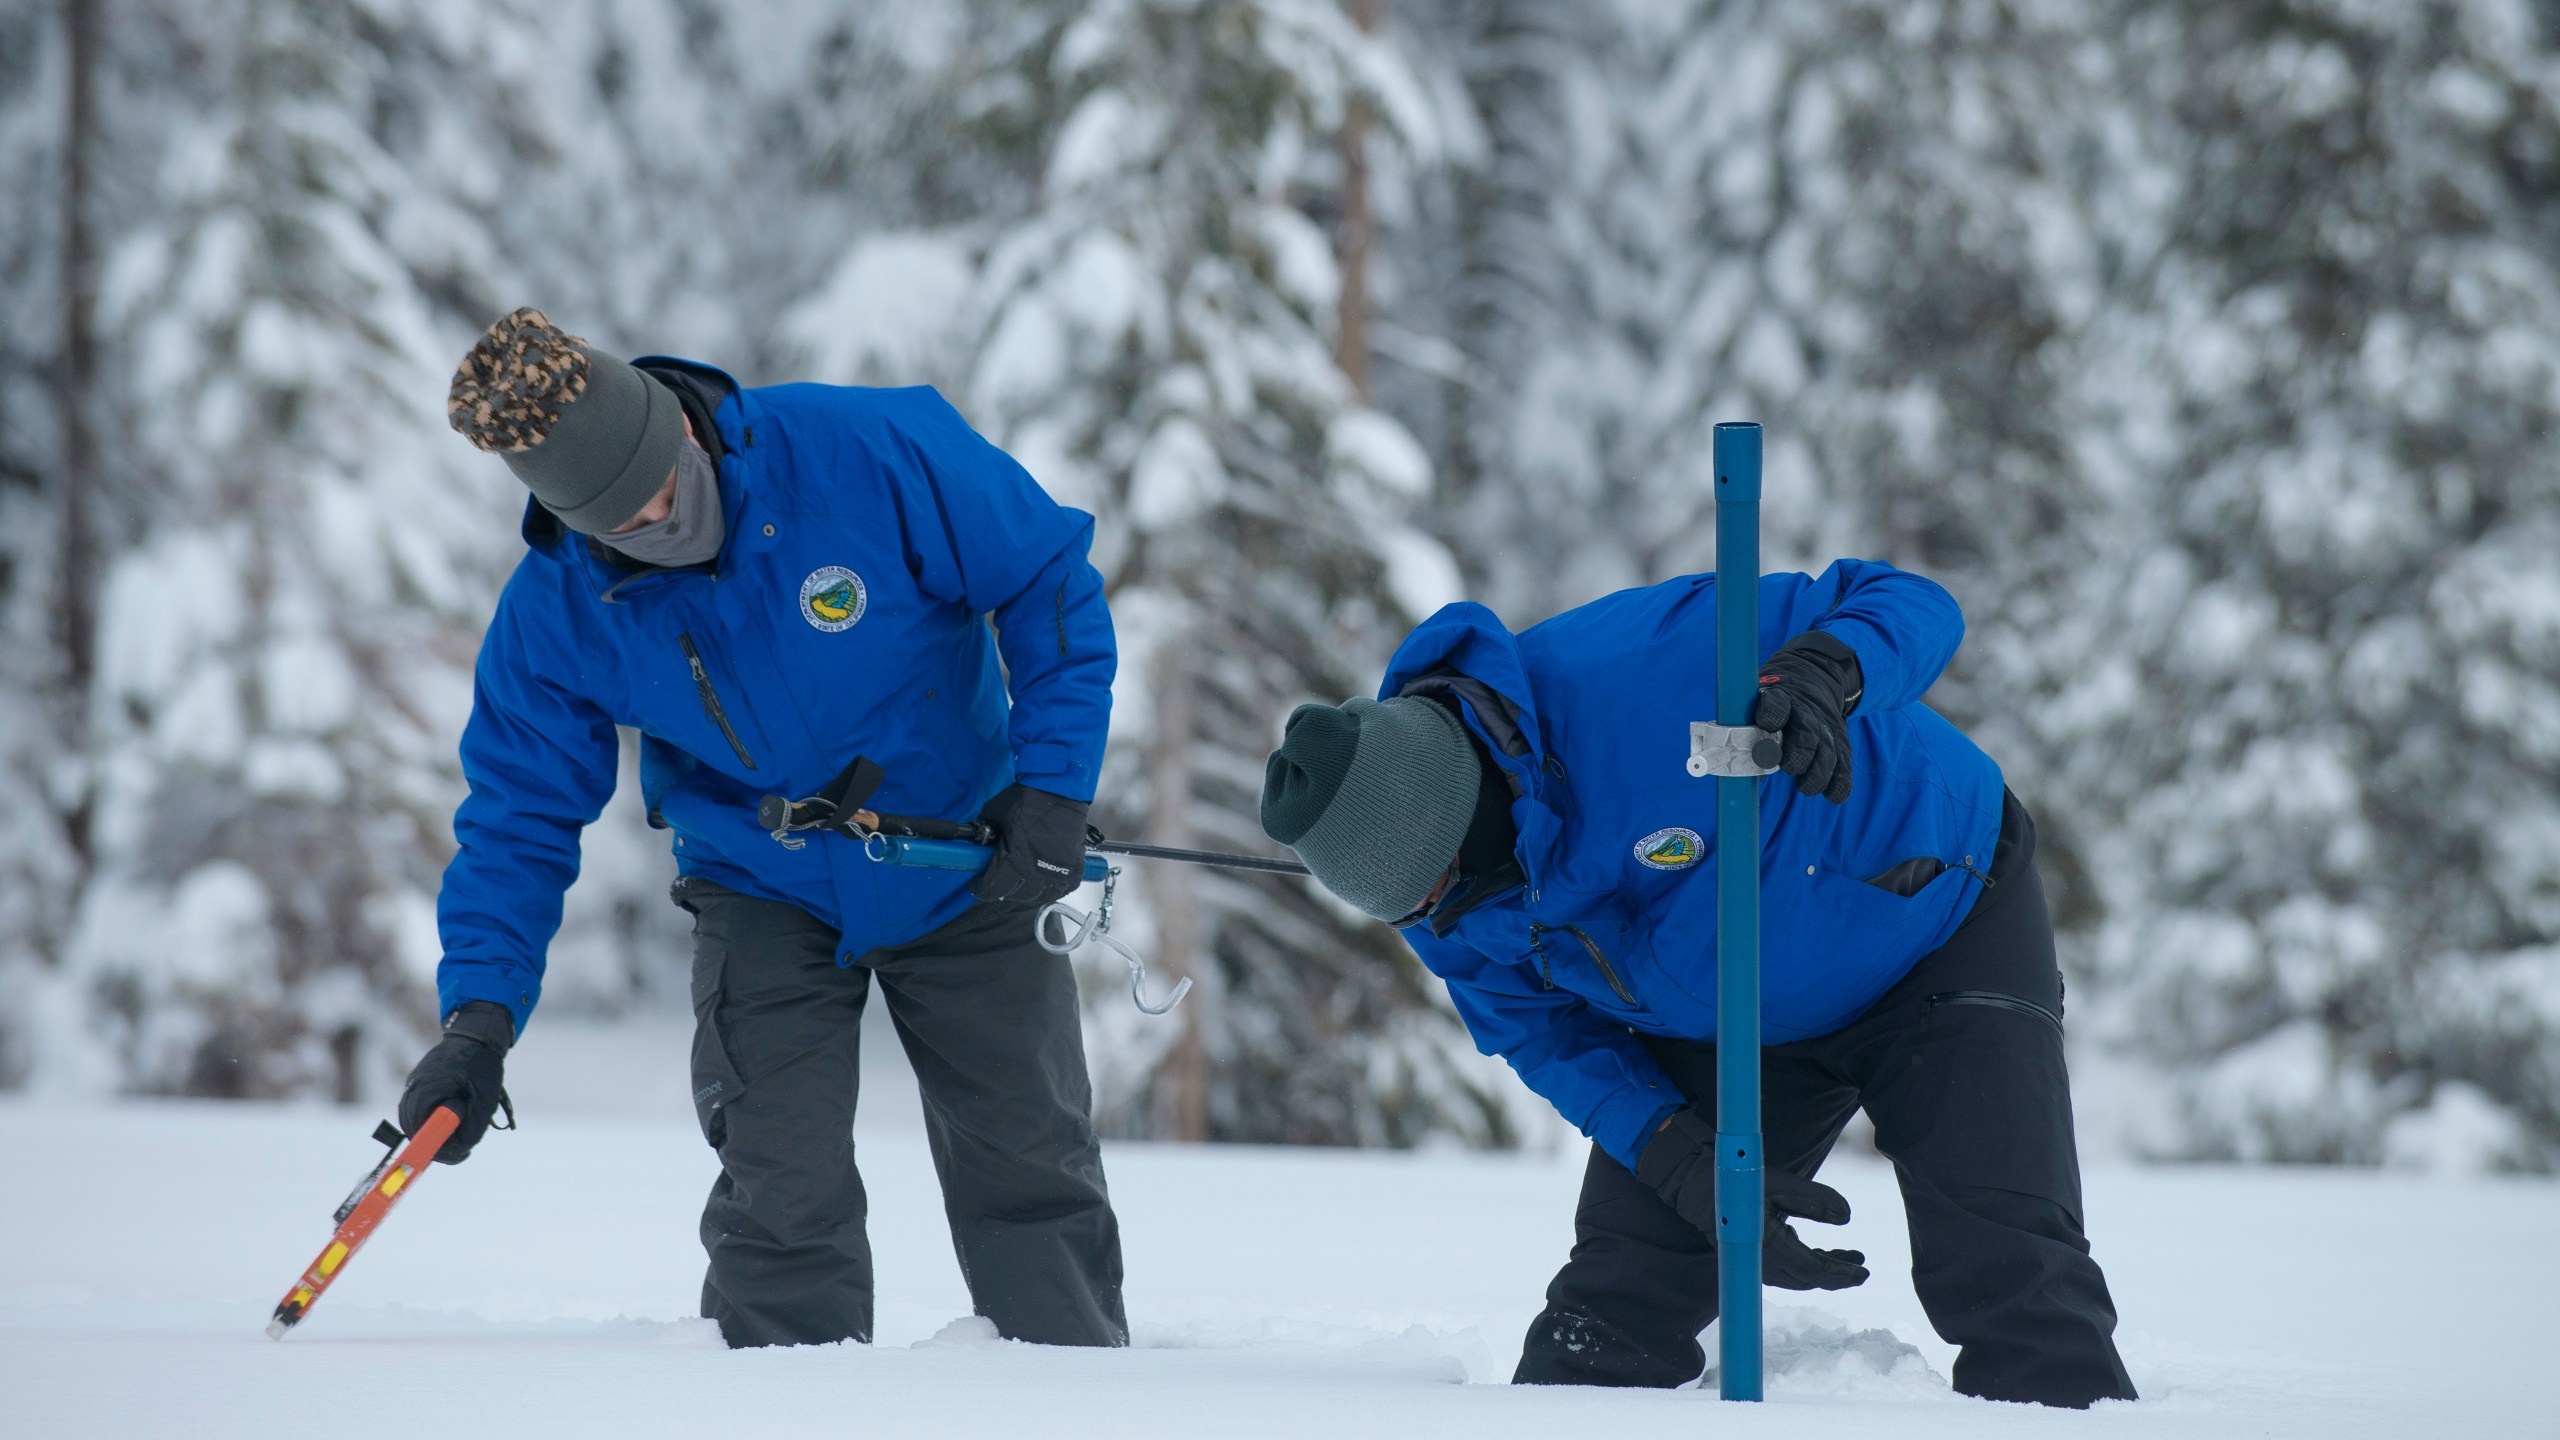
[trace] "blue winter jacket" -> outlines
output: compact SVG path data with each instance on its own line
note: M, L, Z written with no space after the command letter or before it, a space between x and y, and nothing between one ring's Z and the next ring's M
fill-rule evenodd
M1684 1100L1632 1032L1711 1041L1716 1021L1714 781L1688 776L1689 722L1713 719L1713 577L1700 575L1611 595L1513 635L1482 605L1452 604L1417 629L1394 656L1379 697L1437 690L1460 700L1462 716L1513 782L1522 886L1465 911L1439 935L1425 922L1403 932L1426 965L1442 978L1481 1050L1506 1058L1530 1088L1630 1169L1658 1123ZM1855 784L1845 805L1803 796L1781 780L1761 786L1763 1039L1770 1044L1824 1034L1848 1024L1953 932L1972 906L1999 830L2004 787L1997 765L1953 726L1918 701L1952 657L1963 633L1959 608L1939 585L1879 563L1843 559L1818 578L1784 573L1761 579L1761 658L1809 628L1826 631L1858 655L1865 690L1848 724ZM1949 868L1910 898L1864 882L1909 859L1935 857Z
M1104 748L1116 651L1099 577L1087 559L1092 517L1054 503L1019 465L981 437L934 390L785 386L747 390L710 368L648 358L692 376L714 401L727 539L714 566L633 572L611 563L535 505L526 510L527 553L506 586L477 659L475 706L460 746L469 793L454 818L458 846L440 890L440 1006L497 1001L524 1027L579 859L579 831L599 814L617 783L617 724L641 733L641 785L651 822L671 830L679 870L749 894L799 905L843 933L838 962L933 931L969 906L967 874L875 864L835 836L787 850L754 822L760 794L810 795L859 754L887 770L872 808L917 816L968 818L1011 781L1089 801Z

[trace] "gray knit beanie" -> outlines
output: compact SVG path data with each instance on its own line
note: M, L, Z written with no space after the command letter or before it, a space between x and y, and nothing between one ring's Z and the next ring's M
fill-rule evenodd
M544 506L572 529L588 534L606 534L638 514L670 476L686 433L680 406L672 392L654 378L558 329L540 311L521 307L495 322L461 362L448 389L448 418L453 427L480 450L498 454Z
M1260 809L1261 826L1272 839L1292 848L1329 890L1366 913L1391 923L1415 911L1460 852L1481 784L1478 762L1460 721L1431 700L1402 697L1382 702L1353 698L1340 707L1304 704L1289 717L1282 746L1269 757Z

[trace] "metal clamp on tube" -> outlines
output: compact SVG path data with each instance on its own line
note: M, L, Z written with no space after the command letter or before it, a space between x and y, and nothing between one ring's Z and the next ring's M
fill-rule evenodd
M1685 769L1693 778L1730 777L1757 778L1779 770L1780 740L1776 734L1748 726L1732 726L1700 721L1690 723L1691 750Z

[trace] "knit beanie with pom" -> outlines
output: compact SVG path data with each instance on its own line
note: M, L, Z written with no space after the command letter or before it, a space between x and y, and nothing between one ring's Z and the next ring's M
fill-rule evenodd
M663 384L627 363L563 332L537 310L521 307L495 322L459 364L448 393L448 417L453 428L481 450L499 455L545 507L575 531L603 535L632 519L655 496L674 468L686 432L678 400Z

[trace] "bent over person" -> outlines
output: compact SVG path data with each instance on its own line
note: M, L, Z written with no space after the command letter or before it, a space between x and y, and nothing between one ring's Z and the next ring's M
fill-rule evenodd
M1593 1140L1570 1252L1528 1334L1515 1382L1674 1387L1703 1373L1699 1333L1717 1314L1713 1137L1716 1008L1714 786L1686 774L1689 722L1713 715L1714 579L1698 575L1606 597L1515 635L1480 605L1450 605L1415 631L1395 655L1376 700L1298 709L1267 769L1261 823L1341 898L1402 929L1477 1039ZM1766 1281L1790 1289L1844 1289L1868 1278L1860 1253L1808 1247L1787 1221L1846 1222L1846 1200L1813 1178L1853 1111L1867 1112L1905 1198L1918 1296L1941 1336L1960 1347L1953 1384L1968 1395L2076 1407L2136 1393L2111 1341L2116 1313L2085 1233L2063 1044L2063 988L2035 855L2035 825L1988 755L1919 701L1957 650L1963 620L1944 589L1881 563L1842 560L1822 574L1764 577L1756 726L1780 734L1786 783L1761 786Z
M674 359L618 360L521 309L496 323L460 365L449 399L455 429L504 460L532 493L522 526L527 548L487 629L460 758L469 784L440 898L442 1038L412 1072L399 1114L407 1130L447 1103L464 1121L438 1159L462 1161L505 1105L501 1061L533 1010L580 840L616 785L617 724L639 730L646 816L673 835L677 903L695 917L693 1091L701 1128L721 1163L699 1230L710 1260L701 1305L733 1347L871 1338L873 1274L852 1139L861 1012L876 978L915 1071L955 1246L977 1310L1008 1337L1051 1344L1124 1345L1121 1248L1098 1153L1070 966L1034 943L1035 908L1077 884L1117 658L1099 577L1088 562L1091 517L1058 505L930 389L741 388L718 369ZM755 819L760 794L812 795L860 756L882 767L874 805L903 815L990 820L1001 838L983 876L874 864L842 837L779 844Z

